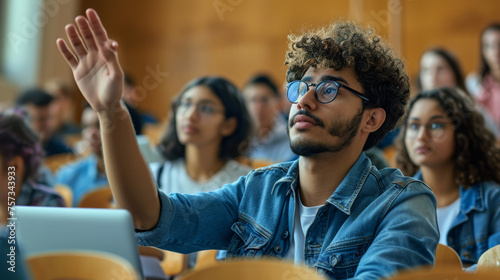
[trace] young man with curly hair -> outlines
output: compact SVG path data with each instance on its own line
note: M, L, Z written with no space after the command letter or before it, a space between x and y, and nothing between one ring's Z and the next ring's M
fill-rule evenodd
M405 177L396 169L376 170L362 151L376 144L396 123L403 114L409 93L409 82L402 63L379 37L351 23L341 22L301 36L292 36L286 58L289 100L295 103L290 110L289 133L291 146L300 159L252 171L246 176L213 192L190 195L166 194L158 190L136 144L131 123L120 101L123 85L123 74L116 55L117 43L109 39L95 11L87 10L87 17L76 17L76 25L67 25L66 30L73 52L62 39L58 39L58 47L72 69L79 88L100 117L105 159L109 181L117 206L130 210L134 220L139 244L153 246L183 253L209 249L227 250L228 257L269 257L284 258L311 266L333 279L376 279L390 275L401 269L433 264L439 236L436 221L436 201L429 188L419 181Z

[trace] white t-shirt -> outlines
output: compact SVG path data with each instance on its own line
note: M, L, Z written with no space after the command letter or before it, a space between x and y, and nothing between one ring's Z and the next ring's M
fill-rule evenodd
M458 199L449 205L444 207L437 208L437 218L438 226L440 234L440 238L439 243L447 245L447 236L450 228L453 222L458 215L460 211L460 196Z
M160 189L167 193L175 193L192 194L198 192L204 192L216 190L225 184L235 182L239 177L247 175L252 169L233 160L229 160L221 169L208 180L203 182L199 182L192 179L187 172L185 165L185 160L181 158L174 161L167 161L163 163L164 167L160 179ZM159 169L162 163L152 163L150 166L151 171L156 181L157 179Z
M308 207L304 206L301 201L299 193L298 191L295 199L296 203L293 228L293 233L291 237L291 244L286 256L286 259L294 260L294 264L304 264L304 259L305 237L309 228L313 222L316 216L317 210L323 205Z

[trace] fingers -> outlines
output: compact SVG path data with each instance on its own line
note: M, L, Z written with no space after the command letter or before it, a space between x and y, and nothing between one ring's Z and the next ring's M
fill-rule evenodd
M97 44L97 45L101 46L105 44L108 40L108 37L106 31L103 26L96 12L92 9L88 9L86 12L87 16L89 20L90 26L95 37Z
M78 64L78 61L73 54L69 49L66 44L66 43L63 39L59 38L56 42L59 49L61 53L65 59L72 69L73 70L75 70Z
M75 26L70 24L66 26L66 33L72 47L78 57L81 58L87 54L87 51L77 31Z
M91 51L97 49L96 43L88 21L84 17L80 16L75 20L82 38L88 51Z
M123 75L121 67L119 63L118 56L116 51L118 47L118 46L117 42L112 40L108 40L105 44L101 50L102 50L102 54L109 67L110 73L112 75L117 75L117 77L121 77L121 75Z

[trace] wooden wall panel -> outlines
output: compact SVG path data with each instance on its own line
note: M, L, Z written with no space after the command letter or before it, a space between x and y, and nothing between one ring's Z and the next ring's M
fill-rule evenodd
M148 87L140 107L150 111L160 118L166 118L171 97L177 93L184 84L193 78L205 75L220 75L228 78L241 87L249 76L257 72L268 72L280 84L284 81L286 69L283 64L288 34L307 28L320 26L339 18L355 19L364 24L373 25L377 31L400 51L406 60L409 73L413 78L418 68L419 57L426 48L436 45L448 47L458 55L466 73L477 67L479 31L488 23L498 18L500 1L494 0L469 1L463 0L316 0L308 1L276 0L186 0L182 1L166 0L133 1L113 0L83 0L81 11L89 7L95 8L100 14L110 36L120 43L119 53L122 65L136 80L139 86ZM150 78L150 71L157 68L170 74L156 84ZM215 6L219 7L222 12L218 13Z

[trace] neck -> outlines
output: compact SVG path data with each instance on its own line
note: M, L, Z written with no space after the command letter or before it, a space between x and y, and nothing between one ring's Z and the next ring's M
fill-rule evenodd
M219 171L221 170L225 163L225 161L219 158L219 154L220 150L218 143L216 147L209 146L205 147L199 147L191 145L186 146L185 160L186 168L188 174L193 180L198 181L205 181L209 179Z
M432 190L436 198L438 208L447 206L454 202L459 196L459 186L454 180L454 173L453 175L454 168L454 164L443 165L445 166L433 167L429 167L423 166L420 168L422 173L422 177L424 181Z
M491 67L490 72L494 80L498 82L499 80L500 82L500 68L492 68Z
M345 177L360 155L360 151L354 151L351 149L345 149L335 153L325 153L311 157L305 157L301 156L299 160L299 168L300 194L302 203L307 207L321 205L325 203L327 199L331 196Z

